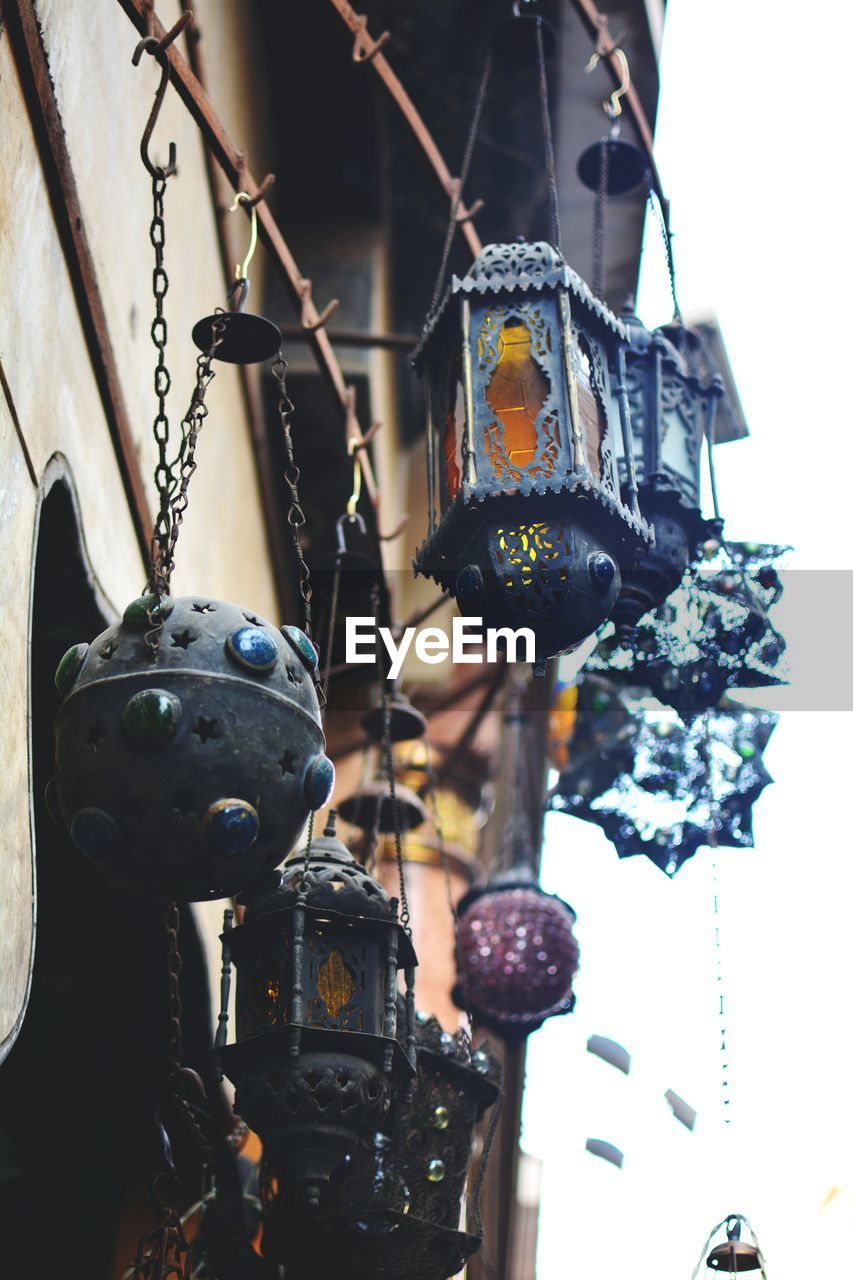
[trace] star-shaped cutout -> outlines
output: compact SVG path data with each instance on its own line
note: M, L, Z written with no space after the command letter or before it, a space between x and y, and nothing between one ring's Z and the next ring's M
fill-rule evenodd
M280 759L279 763L281 770L282 776L295 773L295 757L292 751L286 749Z
M201 743L205 743L210 739L214 739L219 737L217 730L217 721L214 719L208 719L203 716L199 715L195 726L192 731L200 740Z
M263 626L263 621L255 615L244 611L243 615L246 621L252 625L257 626Z
M292 667L288 666L286 669L289 682L295 685L302 684L302 679L296 673Z
M86 745L92 747L93 751L97 751L100 743L105 736L105 732L103 728L100 724L89 725L87 733Z
M197 602L192 605L192 611L201 614L206 614L215 611L215 606L210 602L202 604Z
M183 631L174 632L171 637L173 647L180 647L184 649L188 648L190 644L195 642L198 637L186 627Z
M100 656L102 660L106 661L110 660L113 655L118 649L118 645L115 641L111 639L100 652Z

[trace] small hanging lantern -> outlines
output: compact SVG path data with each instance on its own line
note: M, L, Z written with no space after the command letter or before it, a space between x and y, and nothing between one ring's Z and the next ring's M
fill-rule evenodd
M472 1050L466 1035L445 1033L436 1019L420 1012L416 1019L417 1073L413 1090L398 1082L392 1086L392 1105L386 1123L360 1145L328 1211L310 1216L295 1210L280 1193L266 1208L263 1246L266 1257L286 1262L288 1278L301 1280L332 1274L340 1280L398 1280L402 1274L413 1280L450 1280L479 1248L483 1237L478 1204L500 1093L500 1065L484 1046ZM495 1107L484 1145L484 1153L470 1197L466 1230L459 1230L462 1203L471 1166L475 1126L490 1107Z
M764 1275L765 1261L756 1237L747 1219L741 1214L731 1214L714 1228L705 1246L697 1271L703 1259L707 1268L711 1270L732 1275L742 1272L760 1270ZM724 1229L726 1233L726 1242L714 1246L708 1253L708 1246L718 1232ZM750 1233L752 1240L742 1240L742 1228L745 1224Z
M222 936L237 969L236 1044L217 1046L223 1069L236 1087L235 1108L262 1140L274 1174L296 1211L318 1211L329 1197L331 1181L344 1173L363 1140L380 1129L390 1106L392 1079L410 1080L414 1074L414 949L397 916L397 903L354 859L348 849L334 836L334 810L324 834L307 849L291 855L267 889L248 900L243 924ZM397 970L405 970L407 989L402 1047L397 1038Z
M175 598L150 594L131 602L118 622L90 643L73 646L60 662L55 681L64 698L56 719L56 800L74 841L116 889L167 899L200 900L231 895L249 887L281 861L282 850L291 847L311 812L327 804L335 771L325 752L315 680L318 655L305 634L294 626L277 627L236 605L206 597ZM157 636L156 662L152 660L152 636Z
M714 420L724 387L719 376L704 383L691 373L684 354L661 330L649 332L630 307L621 314L631 339L626 347L618 351L613 373L615 382L623 381L630 406L631 443L638 501L644 517L654 527L655 541L622 576L621 592L611 615L618 643L627 644L638 620L665 600L676 589L703 544L718 542L724 525L717 511L713 520L703 519L700 504L700 465L703 440L707 440L710 471L713 477ZM623 452L618 461L625 499L631 501L629 457ZM716 503L716 484L711 485Z
M579 966L579 948L572 931L577 915L563 900L542 890L529 868L518 868L498 875L485 887L472 890L460 901L457 949L457 984L453 994L458 1007L469 1010L476 1020L511 1042L524 1039L552 1016L571 1012L576 1002L571 986Z
M414 365L425 380L428 410L427 438L428 536L415 555L415 571L432 577L455 597L463 614L482 616L485 627L529 627L535 635L537 673L543 674L547 657L574 649L609 616L620 590L620 569L652 541L648 526L621 499L616 460L616 433L631 433L627 400L618 397L609 372L629 334L620 321L596 299L550 244L520 242L488 245L463 279L455 277L439 309L428 323ZM436 480L441 514L436 522ZM634 483L628 448L630 486Z

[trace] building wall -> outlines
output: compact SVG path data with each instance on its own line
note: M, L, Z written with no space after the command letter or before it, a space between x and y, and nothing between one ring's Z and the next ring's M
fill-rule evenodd
M47 466L58 454L64 459L79 500L83 532L97 583L116 612L144 586L145 570L96 384L8 32L0 30L0 298L0 361L3 375L0 402L0 526L5 564L0 583L0 714L5 731L0 784L0 1058L9 1050L25 1008L32 955L35 913L28 731L28 600L38 508ZM36 5L118 367L136 450L153 509L153 348L150 341L152 249L148 241L152 190L137 150L160 73L152 58L130 64L138 36L116 0L41 0ZM236 600L273 619L277 608L243 398L235 368L220 365L207 397L211 412L199 444L199 469L192 482L190 508L178 548L174 588L179 595L198 591ZM166 267L171 281L166 303L173 388L170 401L173 440L193 387L196 351L189 338L193 323L223 301L224 288L200 134L171 89L150 147L155 159L165 158L169 140L177 142L179 174L168 183L166 198ZM250 30L234 12L245 7L204 1L195 6L219 112L236 139L257 147ZM174 0L161 0L157 13L166 24L181 13ZM237 243L248 233L241 217Z

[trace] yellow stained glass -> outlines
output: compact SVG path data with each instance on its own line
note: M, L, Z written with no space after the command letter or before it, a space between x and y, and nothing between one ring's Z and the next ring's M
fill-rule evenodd
M318 974L317 991L332 1018L337 1018L342 1010L354 995L356 985L355 977L344 961L340 952L334 949L320 967Z
M535 423L549 392L547 379L533 357L531 349L531 334L528 326L516 318L505 322L498 338L499 357L485 394L488 405L499 419L503 427L505 450L511 464L520 469L525 469L535 462L538 449L538 440Z

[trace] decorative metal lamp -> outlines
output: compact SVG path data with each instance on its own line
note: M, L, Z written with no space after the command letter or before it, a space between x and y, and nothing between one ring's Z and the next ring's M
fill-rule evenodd
M765 1261L756 1236L747 1219L742 1214L730 1214L712 1230L694 1273L698 1272L704 1258L706 1267L717 1272L734 1275L740 1272L759 1271L765 1275ZM724 1228L726 1233L726 1242L717 1245L708 1251L708 1247L716 1234ZM752 1240L742 1240L742 1228L745 1224L750 1233Z
M398 1280L403 1273L411 1280L445 1280L457 1274L481 1243L479 1197L493 1124L487 1133L480 1167L469 1203L468 1230L459 1230L462 1201L471 1165L475 1125L500 1096L500 1063L483 1047L472 1051L466 1036L445 1033L435 1018L417 1014L417 1076L410 1097L399 1083L392 1086L393 1102L387 1123L360 1146L328 1212L296 1216L280 1194L266 1208L263 1248L266 1256L286 1261L288 1278L301 1280L332 1274L342 1280Z
M754 803L772 779L763 763L763 754L778 719L775 714L726 700L686 726L674 713L636 689L632 690L587 677L580 684L578 728L570 746L570 760L549 799L549 808L598 824L621 857L643 854L671 876L702 846L753 847L752 812ZM608 722L616 734L615 748L611 753L607 741ZM598 699L608 698L603 714L593 711ZM582 727L588 718L601 730ZM604 755L610 759L606 768L600 764Z
M589 290L550 244L519 242L486 246L465 278L454 277L445 297L428 322L413 363L425 382L428 411L427 432L428 537L415 554L415 571L431 577L454 596L463 614L480 616L487 627L529 627L535 635L537 674L543 674L547 657L574 649L608 617L620 592L620 569L651 544L652 534L635 507L629 510L620 496L616 436L622 432L629 490L635 485L630 449L631 427L627 395L618 396L609 372L629 339L628 330Z
M704 384L691 373L683 353L659 330L650 333L629 306L621 316L630 336L628 345L618 350L612 373L617 386L624 386L630 404L631 446L640 509L655 531L655 541L622 576L621 590L611 616L619 644L627 644L637 620L660 604L677 588L700 546L721 536L722 522L718 515L712 520L703 519L700 504L700 465L703 439L708 440L709 466L713 475L712 446L717 405L724 392L719 376ZM624 451L618 459L624 497L632 501L630 457Z
M296 840L310 813L326 804L332 789L335 768L325 754L315 682L318 655L309 639L295 626L277 627L235 605L205 597L175 598L150 594L131 602L121 619L90 644L75 644L61 659L55 681L64 698L56 719L56 801L75 843L116 889L167 899L198 900L234 895L262 879ZM156 660L152 661L151 637L156 637Z
M356 861L334 834L334 811L325 833L306 850L292 854L266 890L248 900L243 924L223 935L224 961L237 965L236 1044L224 1045L221 1033L216 1044L223 1069L236 1086L235 1109L260 1136L272 1169L294 1213L318 1211L330 1197L332 1181L343 1175L362 1143L381 1128L390 1107L392 1079L409 1080L414 1076L415 1044L413 979L416 959L409 937L397 918L397 903ZM405 1027L399 1044L397 1023L397 970L406 975Z
M681 584L662 605L642 618L626 646L620 646L610 624L585 667L623 684L647 688L659 700L672 706L685 721L715 706L727 689L774 686L785 682L785 641L771 621L771 611L782 595L783 584L776 564L789 548L776 545L726 542L722 547L713 542L707 549L707 559L689 570Z

